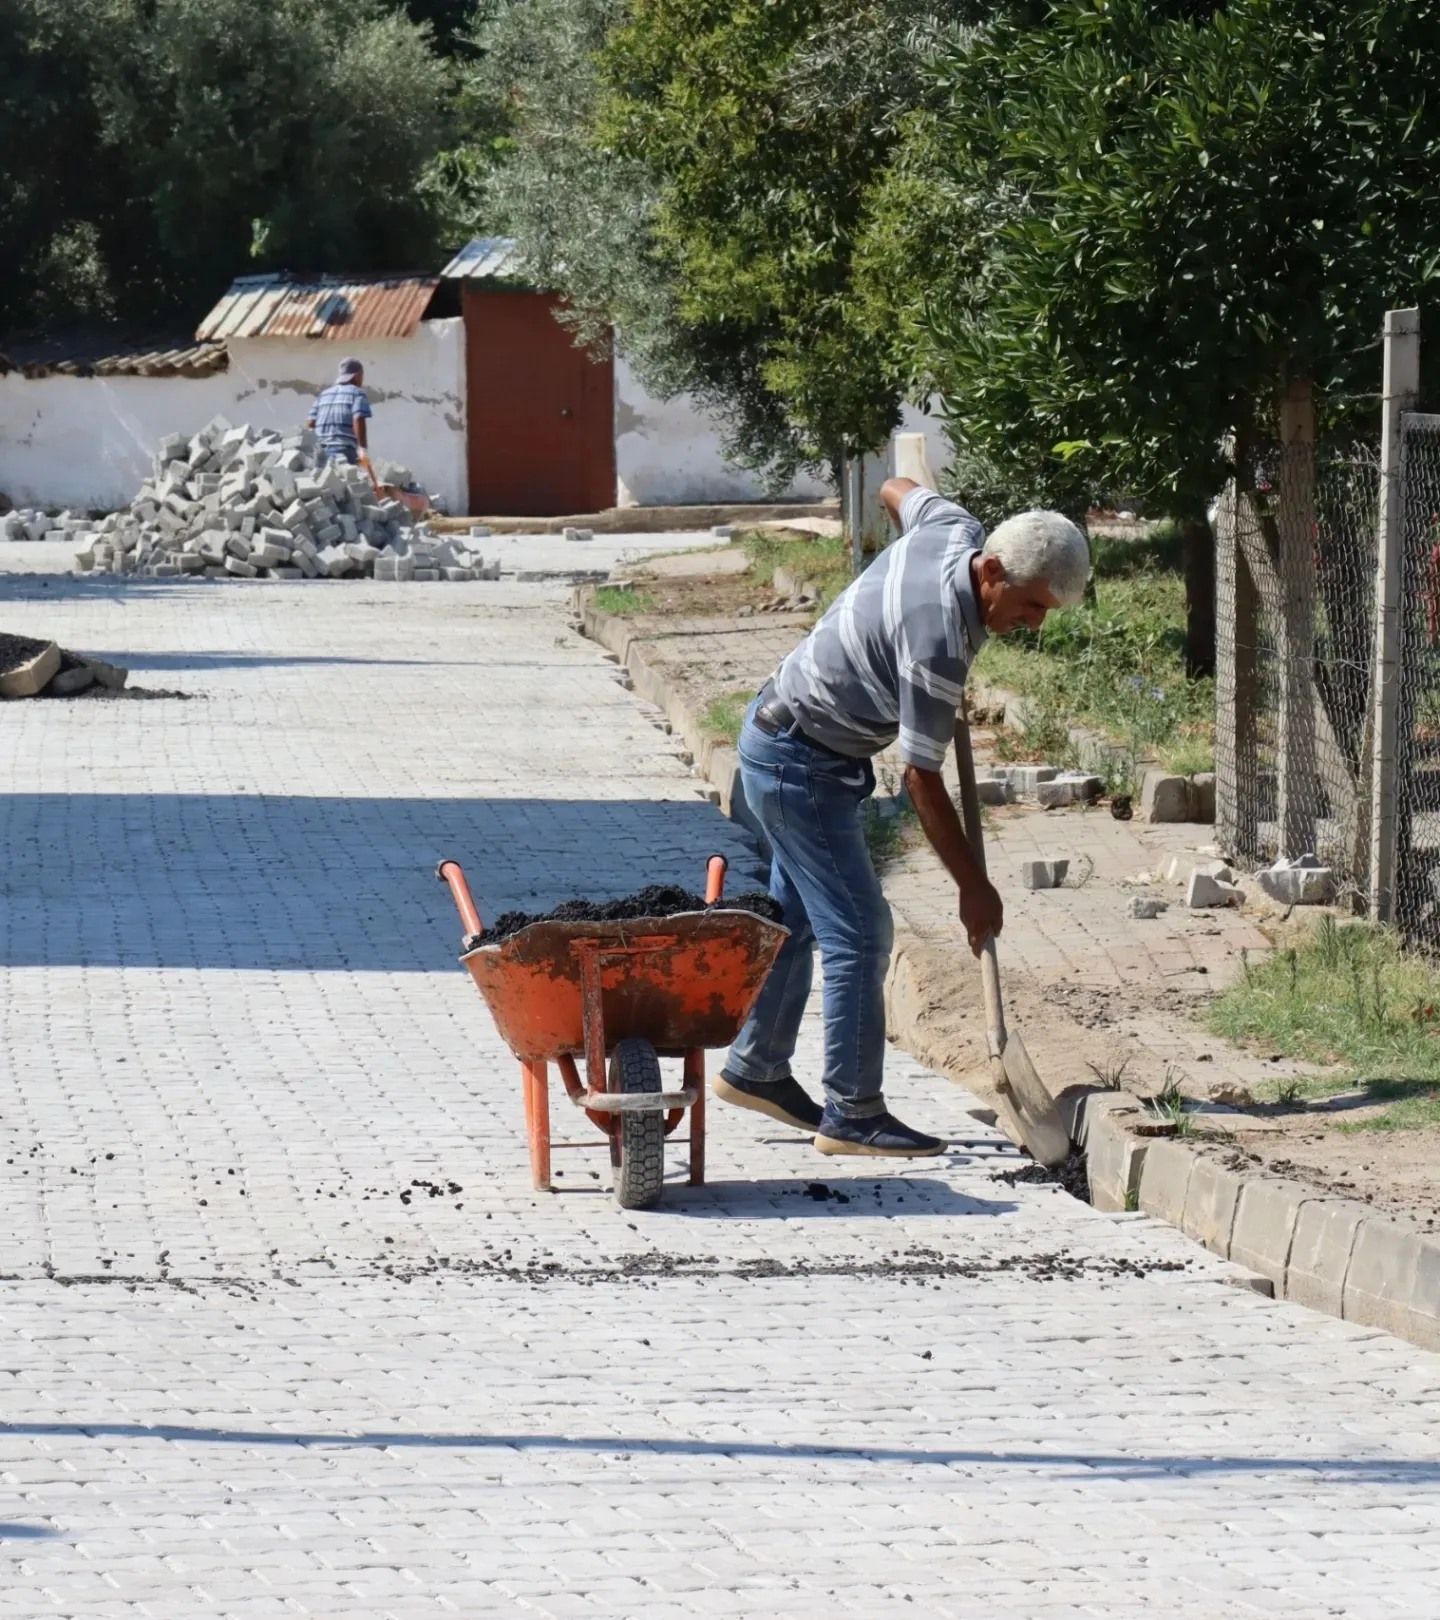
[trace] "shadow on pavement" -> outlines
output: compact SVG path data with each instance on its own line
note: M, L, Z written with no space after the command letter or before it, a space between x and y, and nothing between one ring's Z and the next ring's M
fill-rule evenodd
M757 886L760 865L744 835L704 800L298 797L257 794L10 794L0 794L0 967L57 966L428 973L455 970L462 925L433 869L442 856L460 859L486 919L512 908L543 912L573 895L612 899L656 882L703 890L705 854L717 850L731 858L730 893Z
M694 1220L854 1218L872 1216L890 1219L897 1215L992 1216L1013 1213L1020 1207L1016 1202L971 1197L940 1181L926 1177L900 1175L826 1179L824 1161L812 1153L811 1162L797 1166L796 1178L710 1181L702 1188L668 1185L656 1216L675 1215ZM942 1162L954 1166L973 1162L968 1156L948 1155Z
M62 1422L0 1423L0 1437L14 1437L153 1440L231 1445L385 1449L390 1448L539 1451L598 1455L627 1453L831 1461L945 1467L1046 1469L1063 1478L1142 1478L1295 1473L1327 1485L1396 1481L1411 1483L1440 1481L1440 1460L1405 1458L1343 1458L1318 1456L1130 1455L1080 1450L1003 1450L974 1447L916 1448L629 1436L571 1436L532 1434L440 1434L408 1431L338 1432L215 1428L198 1426Z

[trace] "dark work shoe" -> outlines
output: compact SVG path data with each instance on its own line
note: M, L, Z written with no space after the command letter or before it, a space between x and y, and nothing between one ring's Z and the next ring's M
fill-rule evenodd
M946 1149L946 1141L906 1126L887 1111L874 1116L858 1118L846 1117L827 1106L815 1138L815 1147L821 1154L890 1157L917 1157L938 1155Z
M821 1124L822 1110L797 1081L790 1077L766 1083L743 1080L721 1073L712 1083L713 1094L721 1100L736 1106L761 1113L798 1130L814 1133Z

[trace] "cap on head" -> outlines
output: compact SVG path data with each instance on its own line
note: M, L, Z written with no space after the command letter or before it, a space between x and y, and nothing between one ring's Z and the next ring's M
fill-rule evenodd
M338 368L338 381L343 382L350 382L363 373L363 364L360 359L351 357L342 360Z
M1063 515L1052 511L1029 511L1004 520L987 538L983 555L999 557L1007 578L1017 584L1045 583L1061 607L1081 602L1091 569L1088 542L1080 529Z

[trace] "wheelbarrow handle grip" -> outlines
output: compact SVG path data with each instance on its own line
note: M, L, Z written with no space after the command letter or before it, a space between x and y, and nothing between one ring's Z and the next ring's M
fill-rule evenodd
M707 862L705 898L707 904L714 904L722 898L728 863L723 855L711 855Z
M456 861L447 859L440 862L436 870L437 879L447 884L462 921L466 936L479 935L483 930L481 918L462 869Z

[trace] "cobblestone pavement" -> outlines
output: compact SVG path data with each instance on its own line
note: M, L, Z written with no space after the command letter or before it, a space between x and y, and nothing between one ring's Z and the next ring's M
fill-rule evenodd
M1106 1032L1116 1054L1131 1053L1130 1084L1158 1088L1172 1064L1192 1083L1229 1082L1248 1087L1304 1071L1301 1065L1248 1053L1215 1039L1191 1016L1195 1005L1240 975L1245 955L1262 956L1273 947L1251 915L1227 908L1190 911L1184 904L1184 888L1160 882L1160 871L1174 855L1185 860L1187 874L1211 834L1205 825L1116 822L1105 807L1040 812L1032 805L1014 805L986 812L987 857L1007 910L1000 955L1008 972L1019 975L1064 1018ZM904 925L926 941L963 948L952 885L924 840L916 838L885 874L885 890ZM1031 858L1067 858L1071 867L1062 888L1030 893L1019 882L1020 863ZM1127 901L1134 894L1166 899L1168 911L1145 921L1128 916ZM1247 1129L1265 1122L1246 1120Z
M698 876L707 853L748 854L603 659L567 631L559 592L537 585L176 587L10 580L1 597L6 628L121 657L141 684L190 691L192 701L27 703L0 712L5 867L0 915L3 1351L0 1366L0 1617L150 1620L269 1616L806 1617L1427 1617L1440 1612L1440 1362L1403 1344L1227 1286L1228 1269L1146 1218L1099 1216L1048 1185L1005 1181L1021 1160L967 1113L970 1098L896 1054L890 1089L905 1112L958 1138L949 1158L897 1170L821 1160L730 1110L713 1111L709 1188L672 1187L655 1213L616 1211L602 1160L571 1154L557 1197L532 1195L524 1172L516 1068L452 955L458 925L430 871L438 854L461 857L487 910Z

